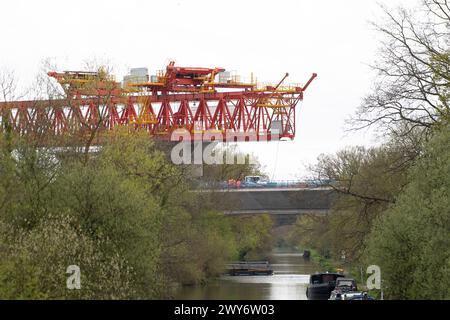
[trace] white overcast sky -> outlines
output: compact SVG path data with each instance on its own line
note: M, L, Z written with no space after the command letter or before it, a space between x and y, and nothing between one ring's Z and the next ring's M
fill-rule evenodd
M219 67L237 71L243 76L249 76L252 71L261 81L276 82L287 72L291 73L287 82L304 83L314 71L319 75L307 92L298 112L296 140L292 142L240 144L240 150L253 152L263 164L269 176L278 179L294 179L307 174L306 166L313 163L320 154L334 152L348 145L369 145L376 142L370 133L345 133L345 120L354 113L365 93L369 92L373 75L367 65L375 59L378 46L377 36L368 22L381 19L378 2L394 7L398 4L413 7L417 5L418 0L349 0L237 1L175 0L155 1L133 0L121 1L105 0L101 1L91 0L64 1L58 0L1 0L0 5L0 66L13 69L22 84L29 85L40 68L43 59L50 58L63 69L80 69L84 61L95 59L112 64L119 80L132 67L148 67L151 73L164 67L172 59L180 66Z

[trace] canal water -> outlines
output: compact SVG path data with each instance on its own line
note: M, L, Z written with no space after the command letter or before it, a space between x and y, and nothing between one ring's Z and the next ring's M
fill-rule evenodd
M309 275L319 271L316 265L309 261L304 260L301 253L290 250L283 250L279 249L273 251L269 258L270 263L274 270L274 276L247 276L239 277L224 276L219 279L212 281L205 286L195 286L181 287L174 299L199 300L306 300L306 287L309 281Z

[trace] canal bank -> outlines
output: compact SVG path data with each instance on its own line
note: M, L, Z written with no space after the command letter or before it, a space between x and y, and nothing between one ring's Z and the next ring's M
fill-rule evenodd
M275 249L269 256L269 260L274 271L274 275L270 276L224 276L218 279L210 281L208 284L201 286L187 286L179 288L174 297L175 299L198 300L306 300L306 288L309 281L309 275L321 270L319 266L313 262L303 259L302 253L292 249Z

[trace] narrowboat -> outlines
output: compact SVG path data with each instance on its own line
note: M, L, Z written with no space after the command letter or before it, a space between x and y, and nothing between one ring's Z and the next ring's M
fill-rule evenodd
M330 298L331 292L335 289L336 283L337 278L344 278L344 274L325 272L327 273L317 273L310 276L310 280L307 288L306 295L309 300L327 300Z

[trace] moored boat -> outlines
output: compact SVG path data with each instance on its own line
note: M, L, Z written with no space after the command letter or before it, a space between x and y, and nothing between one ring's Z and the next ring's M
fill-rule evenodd
M317 273L310 276L310 280L307 288L306 295L309 300L329 300L331 293L335 288L336 284L336 279L340 278L344 278L344 274L325 272L327 273Z

